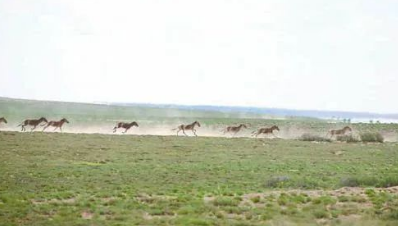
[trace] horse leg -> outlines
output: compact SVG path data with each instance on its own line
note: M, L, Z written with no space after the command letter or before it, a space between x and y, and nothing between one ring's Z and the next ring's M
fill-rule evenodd
M113 133L115 133L117 129L116 125L113 129Z
M182 130L185 136L188 136L185 132L184 128L183 130Z
M37 125L36 125L30 130L33 131L36 127Z
M24 131L24 125L22 125L21 128L21 132Z
M63 131L62 130L62 126L59 127L59 128L62 133Z
M45 129L47 129L49 125L48 125L44 127L42 131L43 131L44 133Z
M194 128L193 130L192 130L195 136L197 136L196 131Z
M129 128L126 128L124 132L123 133L123 134L127 132Z

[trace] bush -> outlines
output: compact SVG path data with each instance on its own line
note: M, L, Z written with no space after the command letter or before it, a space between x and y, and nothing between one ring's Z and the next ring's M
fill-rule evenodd
M362 142L377 142L382 143L384 142L384 138L383 137L380 133L376 132L372 133L373 132L366 132L368 133L364 133L360 134L360 139L361 137Z
M348 177L341 179L340 184L341 187L358 187L362 186L381 187L388 187L397 186L398 184L398 178L396 177L391 176L385 177L380 178L371 176L362 176L360 177Z
M341 179L340 184L341 187L356 187L360 186L360 180L358 178L354 177L349 177Z
M390 176L380 179L378 185L377 183L377 187L389 187L398 186L398 177L396 176Z
M325 142L331 142L331 139L325 138L326 137L321 137L316 135L312 135L307 133L305 134L303 134L299 139L299 140L304 141L308 141Z
M338 141L350 143L353 143L360 142L360 140L351 135L344 135L342 136L337 136L336 139Z
M317 209L319 210L315 210L313 213L314 216L318 219L324 218L328 218L328 212L326 210L322 209Z
M266 181L265 186L266 187L272 188L283 187L284 184L290 181L290 178L287 176L275 176L270 178Z
M214 205L217 206L237 206L239 205L239 201L235 199L228 197L217 197L213 202Z

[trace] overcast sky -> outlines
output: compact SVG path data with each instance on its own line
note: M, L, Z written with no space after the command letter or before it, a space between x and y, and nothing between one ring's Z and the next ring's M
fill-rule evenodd
M306 0L302 1L284 0L199 0L135 0L0 0L0 96L22 98L86 102L99 101L253 106L327 110L366 111L385 113L398 112L398 0Z

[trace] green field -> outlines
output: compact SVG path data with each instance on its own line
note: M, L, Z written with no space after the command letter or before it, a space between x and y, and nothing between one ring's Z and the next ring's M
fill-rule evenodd
M365 132L380 132L389 142L382 143L308 142L296 140L305 133L324 137L329 129L342 127L346 124L308 118L280 118L269 115L223 112L185 110L150 106L118 106L23 100L0 98L0 117L7 117L8 124L0 124L0 225L370 225L398 225L398 161L397 124L350 124L356 135ZM37 118L42 116L54 121L64 117L71 122L63 128L66 133L16 132L18 124L27 118ZM154 136L158 130L165 129L165 135L173 135L170 129L182 123L188 123L199 120L203 127L198 128L198 137ZM282 129L277 134L281 139L249 138L250 132L260 127L276 124ZM130 135L108 135L116 122L137 120L141 127L130 130ZM245 123L251 126L239 138L225 138L220 131L224 126Z
M371 144L319 143L297 141L241 138L229 139L222 138L139 136L123 136L79 134L0 132L0 225L323 225L395 225L398 221L398 190L391 189L384 192L374 187L389 187L398 185L398 147L397 143ZM363 187L344 190L335 190L345 186Z

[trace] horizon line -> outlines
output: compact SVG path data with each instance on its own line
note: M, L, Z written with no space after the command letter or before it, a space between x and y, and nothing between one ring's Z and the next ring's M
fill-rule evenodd
M307 109L283 108L273 107L248 106L234 105L222 105L200 104L185 104L165 103L161 103L139 102L121 102L99 101L94 101L90 102L82 101L84 102L74 101L55 100L45 99L36 99L18 98L12 97L0 96L0 98L9 99L19 100L32 101L42 101L66 103L86 104L105 105L120 105L124 104L137 105L164 105L190 107L210 107L233 108L259 109L266 110L268 109L292 111L303 112L336 113L353 114L366 114L370 115L389 116L398 116L398 113L381 113L366 111L355 111L333 110L329 110Z

